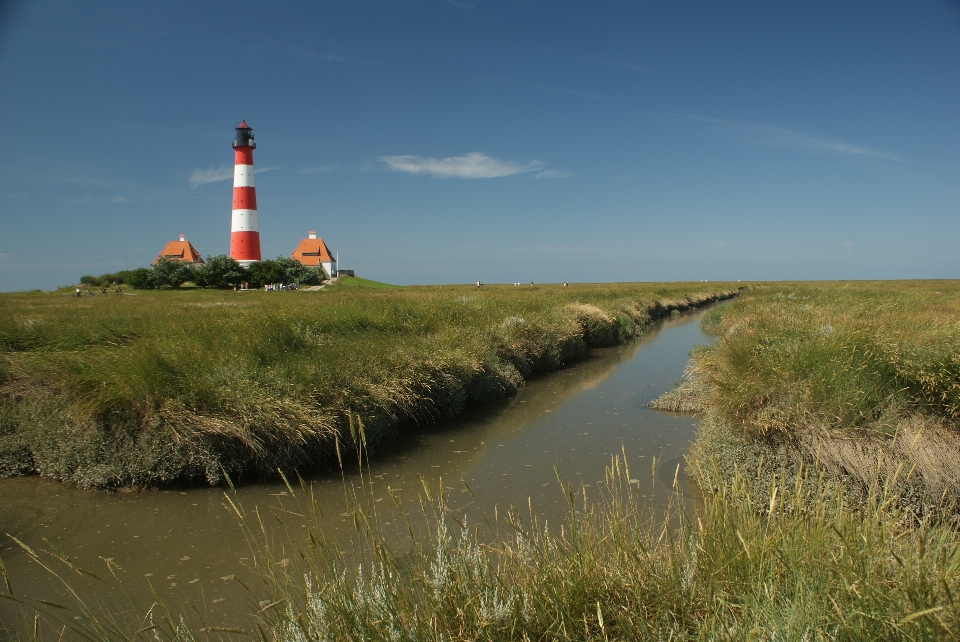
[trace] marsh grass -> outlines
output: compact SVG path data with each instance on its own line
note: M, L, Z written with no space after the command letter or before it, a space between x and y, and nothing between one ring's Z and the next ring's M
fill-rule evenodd
M264 619L277 640L462 640L779 639L797 640L952 639L960 614L954 598L960 585L957 530L945 524L906 528L895 504L882 495L856 513L820 479L802 474L790 488L774 483L761 492L737 471L695 511L678 494L665 515L653 515L636 490L625 457L612 459L601 496L589 499L585 489L559 484L568 509L561 523L550 526L537 520L532 509L510 511L504 518L473 525L447 508L443 490L425 488L419 516L432 526L430 539L411 538L414 543L399 548L383 536L375 514L361 514L356 521L360 550L347 559L322 544L297 549L297 573L271 574L265 584L276 607Z
M875 484L890 485L889 493L916 515L956 513L960 506L960 287L956 281L914 282L792 283L770 284L733 302L709 310L701 320L703 330L719 338L712 346L694 350L683 384L651 405L665 409L703 412L693 457L722 461L721 471L737 466L761 480L777 474L789 478L804 467L816 467L845 489L848 502L865 502ZM708 488L718 484L704 467L705 475L697 481Z
M348 412L364 418L372 447L381 446L405 426L457 415L467 404L499 398L515 392L529 376L563 367L583 356L588 348L629 340L652 318L737 293L725 284L639 284L548 286L519 290L511 287L375 288L350 278L319 292L150 292L77 298L55 294L6 294L0 297L0 475L37 473L84 487L148 486L192 479L220 483L223 470L233 475L332 464L334 435L344 435Z
M225 493L225 509L233 512L253 551L258 583L247 585L251 605L249 619L230 626L205 626L199 610L183 617L157 603L148 611L113 605L89 606L82 592L70 586L71 602L59 606L15 596L8 582L5 598L17 602L21 620L16 638L27 640L63 639L185 641L227 638L300 641L339 640L782 640L918 640L955 639L960 626L960 538L955 524L926 522L907 528L896 505L880 491L862 510L854 511L821 478L804 473L790 487L776 482L761 490L739 471L727 472L726 481L695 510L678 495L665 514L653 515L637 489L625 457L612 458L599 496L558 482L567 510L559 524L542 523L530 508L487 517L473 525L449 506L447 488L423 486L419 504L376 508L369 477L358 492L349 489L355 535L353 548L341 549L323 534L321 509L307 484L287 484L289 497L274 508L245 510L232 492ZM292 516L314 518L310 533L278 537L273 527ZM28 552L56 574L70 569L69 559L54 550ZM395 531L385 528L388 518L403 524Z
M726 418L755 433L790 432L815 423L831 428L863 428L892 435L902 414L917 413L954 422L960 418L960 283L934 281L930 282L801 283L773 284L705 317L704 325L721 339L711 348L704 348L693 355L691 375L703 377L709 389L709 405Z

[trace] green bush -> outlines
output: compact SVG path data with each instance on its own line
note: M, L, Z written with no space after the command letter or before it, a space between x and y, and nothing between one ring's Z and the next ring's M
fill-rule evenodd
M112 285L126 284L131 271L127 270L114 273L106 273L99 276L85 275L80 278L80 283L93 287L108 287Z
M155 287L152 276L152 271L147 268L138 268L131 271L126 278L126 284L137 289L151 289Z
M273 260L263 260L251 264L247 269L250 286L254 288L262 288L265 284L280 283L284 283L284 272L277 262Z
M228 289L249 281L248 271L239 262L225 254L213 256L208 256L205 264L196 267L194 273L194 281L197 286L220 289Z
M155 287L167 287L178 288L184 283L191 281L195 278L193 265L180 260L162 257L152 266L152 280Z
M247 270L249 285L254 288L260 288L267 284L312 284L319 283L320 279L318 269L305 266L299 262L287 257L280 256L275 259L270 259L252 263Z

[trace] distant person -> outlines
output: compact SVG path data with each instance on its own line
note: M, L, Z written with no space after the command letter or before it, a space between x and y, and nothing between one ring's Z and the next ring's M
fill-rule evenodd
M530 287L533 288L534 284L534 283L532 280L530 283Z
M564 281L563 283L563 287L567 287L568 284L567 281Z
M107 293L107 289L105 286L101 288L101 293L102 295L106 295Z
M79 298L82 296L81 289L80 287L77 287L75 291L76 292L76 296Z
M477 283L476 281L477 289L480 289L481 287L481 283L478 279Z

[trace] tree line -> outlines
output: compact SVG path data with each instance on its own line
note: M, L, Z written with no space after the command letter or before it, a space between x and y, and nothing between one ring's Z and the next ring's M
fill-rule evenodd
M200 287L227 289L247 284L252 288L259 288L272 283L310 285L318 284L326 277L322 268L305 266L291 258L283 257L255 262L246 267L227 255L222 254L214 256L208 256L204 264L196 265L175 259L162 258L150 267L104 274L99 276L81 276L81 284L98 287L125 285L139 289L178 288L188 282Z

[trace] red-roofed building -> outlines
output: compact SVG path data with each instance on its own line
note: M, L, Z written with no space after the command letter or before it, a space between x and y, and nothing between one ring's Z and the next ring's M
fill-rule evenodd
M151 264L155 264L162 258L181 261L194 264L203 264L205 263L200 254L192 245L190 242L185 240L185 236L181 233L179 241L172 241L168 242Z
M315 231L310 231L307 238L302 239L297 247L291 254L291 258L306 266L321 266L329 279L337 275L337 265L336 260L331 252L322 239L317 237Z

